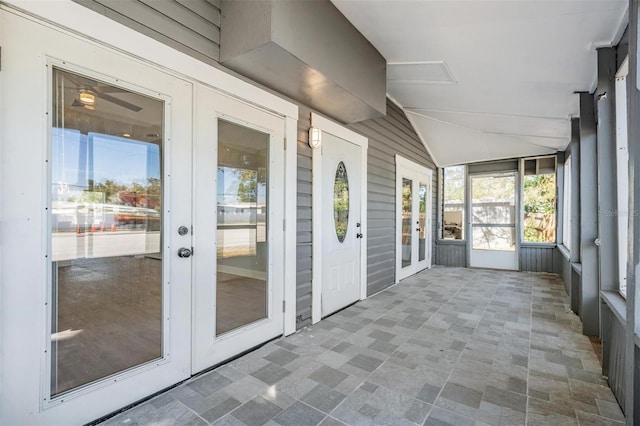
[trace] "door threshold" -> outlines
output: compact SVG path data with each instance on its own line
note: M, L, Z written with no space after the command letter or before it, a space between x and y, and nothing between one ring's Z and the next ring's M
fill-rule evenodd
M94 426L104 422L120 414L144 403L158 396L166 393L189 381L204 375L224 365L228 364L249 353L261 348L267 344L283 337L282 334L255 346L214 365L170 386L156 392L141 399L125 406L113 412L85 424L85 426Z

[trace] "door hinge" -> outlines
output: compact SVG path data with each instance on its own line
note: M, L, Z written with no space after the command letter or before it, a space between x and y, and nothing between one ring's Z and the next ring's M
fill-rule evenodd
M287 302L283 300L282 305L282 312L285 313L286 303Z
M286 219L283 219L283 232L286 232Z
M283 139L284 143L284 149L286 152L287 148L287 139L286 137Z

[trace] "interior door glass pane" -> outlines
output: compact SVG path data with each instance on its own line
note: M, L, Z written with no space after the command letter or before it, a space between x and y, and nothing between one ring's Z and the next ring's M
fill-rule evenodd
M344 240L347 232L349 209L349 191L348 176L346 168L343 162L341 160L337 167L334 184L334 197L333 206L336 235L341 244Z
M98 81L60 70L53 69L53 105L51 147L51 212L52 306L51 355L51 395L56 395L141 364L162 357L162 258L161 254L162 228L162 178L163 102Z
M258 131L223 120L218 121L217 244L216 326L216 336L267 317L268 313L268 266L268 248L267 233L269 157L269 135Z
M418 234L419 242L419 247L418 260L421 261L425 260L426 256L426 241L427 229L426 214L427 192L427 185L421 181L419 184L419 211L418 220L419 236Z
M515 251L516 240L514 227L473 227L473 250L488 250L511 251Z
M412 209L413 203L412 184L412 180L403 177L402 182L402 268L411 265L412 245L412 232L413 228L412 221Z
M474 224L515 224L515 176L511 175L507 176L499 176L477 177L472 177L472 216Z

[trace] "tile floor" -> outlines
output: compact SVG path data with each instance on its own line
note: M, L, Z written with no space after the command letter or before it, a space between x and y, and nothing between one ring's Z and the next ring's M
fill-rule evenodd
M575 425L622 424L624 419L613 395L600 374L600 364L589 339L580 334L581 322L568 308L568 300L560 279L553 275L434 267L291 336L274 341L247 355L107 420L107 425L290 425L294 426L313 425Z

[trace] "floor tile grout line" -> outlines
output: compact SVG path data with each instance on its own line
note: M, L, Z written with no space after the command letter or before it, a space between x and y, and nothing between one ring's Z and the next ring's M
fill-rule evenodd
M525 421L525 426L528 424L529 408L529 404L530 400L529 396L530 376L531 349L532 343L533 317L534 284L535 284L534 276L531 276L531 288L530 292L529 315L529 345L527 361L527 379L526 392Z

